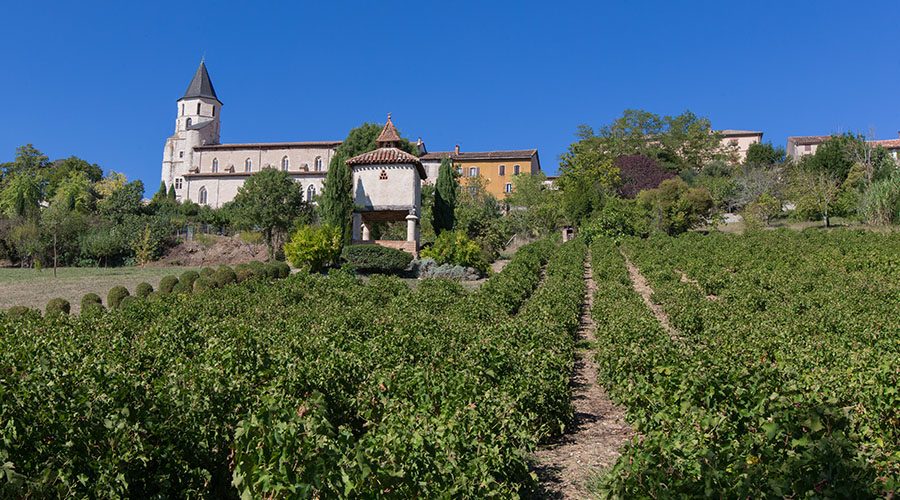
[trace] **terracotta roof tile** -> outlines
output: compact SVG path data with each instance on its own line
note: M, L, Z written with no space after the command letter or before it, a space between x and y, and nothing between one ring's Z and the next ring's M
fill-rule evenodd
M389 145L400 142L401 138L396 128L392 122L390 113L388 112L386 124L375 142L380 146L385 145Z
M421 162L418 157L396 148L391 147L389 148L381 148L355 156L346 161L347 165L351 166L358 165L375 165L398 164L411 164L417 167L422 179L427 177Z
M473 161L480 160L526 160L534 156L537 151L536 149L530 149L528 150L487 151L485 152L462 152L458 153L452 152L435 152L426 154L421 157L422 160L439 160L443 158L448 157L453 160L469 160Z
M821 144L833 136L830 135L821 135L817 136L796 136L788 137L788 143L792 143L798 145L812 145Z
M874 145L881 146L888 149L900 149L900 139L889 139L887 140L878 140L868 141L869 143Z

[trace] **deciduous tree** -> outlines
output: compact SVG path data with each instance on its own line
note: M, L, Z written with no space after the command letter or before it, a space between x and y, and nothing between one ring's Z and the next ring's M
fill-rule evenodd
M232 204L232 209L235 215L234 221L239 228L260 230L267 245L269 259L275 258L276 249L280 248L285 235L294 224L295 220L307 210L307 205L303 200L300 186L284 171L268 168L249 177L239 189Z

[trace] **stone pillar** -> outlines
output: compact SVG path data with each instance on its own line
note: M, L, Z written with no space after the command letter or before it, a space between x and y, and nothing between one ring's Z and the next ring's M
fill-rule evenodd
M407 242L416 242L416 246L418 249L418 232L417 225L419 218L414 213L410 213L406 218L407 224Z
M364 241L370 241L371 239L369 226L365 223L362 223L361 228L361 239Z
M353 213L352 218L352 240L359 241L361 237L361 232L362 218L360 213Z

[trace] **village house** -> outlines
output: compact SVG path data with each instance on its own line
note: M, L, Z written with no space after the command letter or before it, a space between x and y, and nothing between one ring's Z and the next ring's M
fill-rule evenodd
M427 173L431 179L436 179L441 160L446 157L451 160L456 171L460 177L460 186L467 186L477 178L481 179L486 191L499 199L503 199L513 191L513 178L518 175L537 175L541 170L538 149L471 152L461 152L458 144L451 153L447 151L442 152L426 153L420 157Z
M750 146L762 142L763 132L759 131L741 130L726 129L717 131L721 138L721 145L724 147L731 147L735 148L737 156L736 160L741 163L745 160Z

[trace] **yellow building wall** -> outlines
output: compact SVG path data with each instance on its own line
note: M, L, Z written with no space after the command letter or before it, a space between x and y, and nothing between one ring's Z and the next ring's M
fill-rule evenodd
M471 168L478 168L477 173L484 179L486 191L502 201L507 195L505 190L507 184L513 184L514 170L515 165L519 165L519 169L520 175L529 175L536 173L533 169L531 160L506 160L474 161L462 160L464 161L455 161L454 165L457 170L462 169L462 173L460 179L460 186L466 186L471 178L470 171ZM505 175L500 175L500 165L505 166Z

